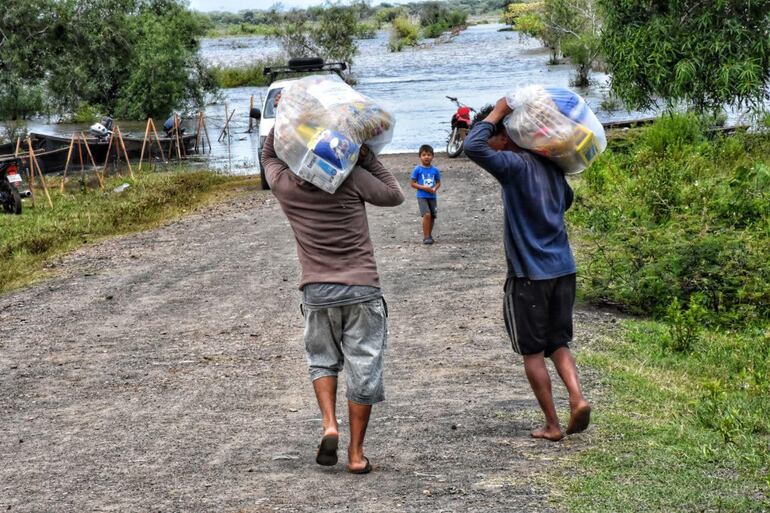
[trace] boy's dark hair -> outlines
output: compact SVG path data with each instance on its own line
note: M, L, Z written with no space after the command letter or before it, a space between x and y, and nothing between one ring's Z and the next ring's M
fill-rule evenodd
M482 121L490 114L494 107L493 105L488 104L478 110L473 119L471 127L475 126L478 122ZM494 135L498 134L505 131L505 127L502 118L496 125Z
M429 154L434 155L434 151L433 147L427 144L424 144L420 146L418 153L418 155L420 155L424 152L431 153Z

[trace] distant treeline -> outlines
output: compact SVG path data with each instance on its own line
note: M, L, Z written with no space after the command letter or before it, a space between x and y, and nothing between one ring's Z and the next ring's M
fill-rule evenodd
M349 6L358 11L363 19L368 18L382 22L390 22L402 13L408 16L419 17L422 12L427 9L435 9L438 5L450 11L461 11L469 15L499 14L511 2L507 0L446 0L440 1L413 2L402 4L393 4L385 2L375 6L363 1L354 2ZM211 12L204 14L214 26L227 26L248 25L255 26L272 24L275 20L275 16L280 12L275 8L261 10L249 9L236 12ZM296 9L295 11L304 12L311 21L317 21L326 7L317 6L304 9Z

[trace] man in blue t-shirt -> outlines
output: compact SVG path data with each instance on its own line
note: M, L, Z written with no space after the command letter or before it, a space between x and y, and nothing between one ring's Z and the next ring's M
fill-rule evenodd
M434 157L434 150L430 145L424 144L419 149L419 153L420 164L415 167L411 176L411 184L412 188L417 189L416 195L419 208L419 213L422 219L423 239L423 244L433 244L432 232L437 214L437 197L436 193L441 185L441 178L439 170L431 164Z
M556 441L564 437L556 412L551 390L551 381L544 357L551 358L569 393L570 417L566 434L584 431L589 424L591 408L582 393L575 361L568 345L573 335L572 315L575 296L576 267L567 236L564 215L573 202L573 193L560 168L547 159L516 146L506 133L502 119L512 111L503 97L494 107L488 106L477 114L470 132L464 142L465 154L494 177L501 185L504 210L504 244L508 270L504 290L504 320L514 351L522 355L527 377L545 417L545 426L533 431L530 436Z

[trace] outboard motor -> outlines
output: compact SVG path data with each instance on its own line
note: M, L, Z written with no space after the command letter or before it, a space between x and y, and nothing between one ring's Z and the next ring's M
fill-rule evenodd
M97 139L102 140L108 137L112 132L113 126L113 122L112 118L108 116L104 116L99 123L95 123L89 128L89 132L97 138Z

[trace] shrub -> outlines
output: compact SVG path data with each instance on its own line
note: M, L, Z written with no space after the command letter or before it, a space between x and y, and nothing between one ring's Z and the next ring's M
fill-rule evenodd
M274 66L282 62L277 59L269 59L248 65L239 67L230 67L214 66L207 69L212 75L217 86L223 88L230 88L250 86L255 87L268 85L267 80L263 72L265 67Z
M770 267L766 264L770 249L770 136L757 134L715 135L704 131L696 116L664 116L651 126L609 148L582 176L576 184L577 201L568 219L581 234L581 289L589 300L617 305L630 312L658 316L673 315L670 309L673 299L696 309L690 298L696 297L708 324L733 327L765 322L770 316Z
M391 51L396 52L401 51L406 46L416 46L419 36L419 31L417 25L413 23L407 18L404 15L394 20L391 27L391 34L389 42L389 47Z
M92 123L96 121L102 111L102 107L97 105L91 105L87 103L81 103L77 109L72 115L71 120L74 123L83 124Z

